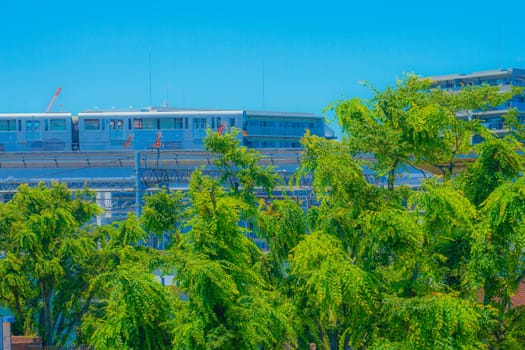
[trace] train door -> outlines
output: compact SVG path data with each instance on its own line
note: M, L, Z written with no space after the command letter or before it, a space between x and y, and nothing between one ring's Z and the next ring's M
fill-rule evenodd
M26 120L25 124L26 138L26 142L31 143L35 141L41 141L41 129L42 125L40 120Z
M110 141L120 141L126 139L125 122L126 120L122 118L116 118L114 119L110 119L109 122L109 135Z

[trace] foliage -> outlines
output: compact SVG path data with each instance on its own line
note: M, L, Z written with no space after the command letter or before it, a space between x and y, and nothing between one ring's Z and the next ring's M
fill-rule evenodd
M433 81L408 74L404 79L397 81L395 87L388 87L381 91L371 87L374 95L370 102L355 98L336 102L328 107L334 111L345 135L344 140L348 145L353 154L370 154L374 156L373 170L378 175L387 176L388 188L393 191L396 171L401 171L408 166L418 166L422 164L450 163L444 174L452 174L455 156L469 151L471 135L479 133L484 137L492 136L480 125L484 112L503 103L522 91L517 88L501 93L499 87L487 85L468 87L453 94L432 87Z
M377 338L370 349L479 349L487 348L483 341L487 334L494 325L492 321L492 311L477 303L459 298L455 295L434 293L426 296L404 299L393 296L385 298L381 312L386 323L383 329L382 336Z
M14 330L26 334L39 334L46 345L68 342L81 318L87 311L94 295L88 292L89 281L96 272L88 263L95 252L95 244L89 232L81 229L98 210L92 199L91 194L87 191L71 194L64 185L56 184L49 188L41 184L35 188L22 185L11 201L0 207L0 236L2 236L0 251L5 252L5 259L0 259L0 300L14 312L16 320Z
M467 270L467 265L469 261L473 235L475 235L477 228L478 212L461 191L455 188L452 183L440 183L433 181L428 181L423 184L423 190L413 193L407 205L414 208L414 212L418 214L418 219L424 236L425 248L428 255L427 266L432 266L434 271L433 279L438 290L470 292L466 278Z
M258 187L262 188L268 195L271 195L271 191L277 185L278 176L273 172L274 168L270 166L263 167L258 164L261 159L258 151L240 146L240 141L237 137L239 130L233 127L229 133L221 134L208 130L204 143L204 148L218 157L213 162L219 171L219 178L221 182L228 186L231 191L242 198L248 203L255 204L257 201L254 194L254 190Z
M306 232L306 222L303 210L296 201L288 198L281 200L275 200L267 204L260 216L260 220L258 232L267 242L269 247L269 257L273 266L281 272L276 271L278 279L284 277L280 274L283 273L291 250L300 242Z
M167 236L170 244L178 240L178 235L183 224L184 216L184 208L186 204L184 200L184 196L182 192L173 192L169 193L165 188L160 191L150 196L144 197L145 203L140 221L145 230L159 237Z
M16 329L43 336L45 344L70 342L73 336L103 349L264 349L305 348L311 341L326 349L440 349L519 348L525 338L525 324L521 308L512 308L511 298L525 278L525 183L518 142L510 136L500 140L482 125L485 113L520 91L513 89L500 93L495 86L468 87L454 94L434 88L431 81L409 76L382 91L372 88L375 97L368 101L357 99L336 102L332 106L345 134L341 142L305 134L303 161L296 174L296 186L302 178L312 179L314 205L305 213L293 197L274 198L272 192L281 179L257 152L241 146L237 130L222 135L209 130L204 145L215 159L207 172L194 171L186 194L162 190L146 198L142 216L96 228L87 225L98 210L89 191L72 194L62 185L20 188L13 200L0 206L0 301L17 314ZM419 191L395 186L396 175L405 168L427 165L442 166L444 177L426 180ZM455 158L464 152L477 152L477 160L465 173L453 179ZM164 252L143 245L151 234L169 236L171 244ZM505 116L510 135L523 136L515 110ZM154 278L153 271L174 272L173 286L163 286ZM372 186L370 172L387 177L387 188ZM250 238L254 233L267 242L270 251L262 251ZM486 142L472 148L470 142L473 135L481 135ZM257 198L264 191L266 200Z
M293 249L293 255L290 261L291 267L291 275L295 280L295 287L293 299L295 310L296 325L300 336L305 344L312 340L322 343L325 348L338 345L341 346L362 347L370 341L370 330L378 305L377 287L373 277L351 262L337 238L317 232L309 235Z
M92 289L107 291L107 298L100 312L87 315L83 320L82 328L85 334L89 334L89 343L100 349L171 349L171 339L168 323L173 317L176 300L176 294L160 284L149 271L136 264L120 264L117 270L104 273L96 277L92 282Z
M506 181L516 179L523 170L522 161L516 151L520 148L520 144L514 139L510 137L502 139L497 138L487 140L476 147L478 156L476 161L462 176L463 185L465 193L472 203L478 206L500 185Z
M284 342L287 333L286 318L279 309L271 306L277 301L277 297L265 284L262 278L253 267L260 258L261 253L238 225L241 211L247 204L235 196L228 196L217 181L204 176L198 171L193 174L190 184L189 230L183 237L179 245L172 250L174 262L177 272L176 280L179 288L188 298L187 304L182 307L173 325L174 346L181 349L225 349L230 348L245 349L273 347Z
M473 245L472 271L483 285L485 298L484 302L493 304L503 313L510 305L510 297L516 292L518 287L525 276L525 229L521 224L525 218L525 179L521 178L515 182L507 182L501 185L492 192L482 206L483 219Z

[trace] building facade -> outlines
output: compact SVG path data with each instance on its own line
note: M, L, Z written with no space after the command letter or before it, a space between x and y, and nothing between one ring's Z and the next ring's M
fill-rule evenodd
M525 87L525 69L512 68L508 69L503 69L483 71L464 74L454 74L428 77L435 82L436 87L453 92L458 91L468 86L481 86L483 83L491 86L499 86L502 91L509 91L512 86ZM504 127L504 120L503 116L512 108L518 109L518 118L521 123L525 123L525 96L519 94L505 103L490 110L473 113L474 117L479 119L483 125L495 133L502 136L506 131ZM474 145L482 141L481 137L475 135L472 141ZM466 114L458 114L457 118L467 118L471 116Z

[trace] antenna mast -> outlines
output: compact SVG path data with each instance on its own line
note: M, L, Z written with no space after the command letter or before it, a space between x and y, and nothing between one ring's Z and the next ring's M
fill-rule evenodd
M263 110L265 110L265 69L264 62L263 60L262 67L262 98Z
M149 106L152 107L152 81L151 64L151 51L149 54Z

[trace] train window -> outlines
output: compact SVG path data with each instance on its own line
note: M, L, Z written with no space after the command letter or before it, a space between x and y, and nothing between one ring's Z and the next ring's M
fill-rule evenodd
M196 118L194 118L193 121L193 129L198 129L199 127L199 120Z
M207 125L207 119L205 118L201 118L200 120L201 124L201 128L204 129L206 129Z
M178 129L182 129L183 127L183 119L181 118L175 118L175 128Z
M45 120L45 123L44 130L47 131L49 130L48 124L49 124L48 120Z
M40 130L40 121L38 121L26 120L26 131L30 131L39 132Z
M221 124L221 117L218 117L216 119L217 121L216 124L218 128Z
M109 121L110 129L122 129L123 127L123 121L122 119L119 119L115 120L111 120Z
M141 119L134 119L133 122L133 128L136 129L143 129L143 120Z
M234 127L235 125L235 118L230 118L230 122L228 123L230 123L230 127Z
M0 131L16 131L16 120L0 120Z
M174 118L170 118L168 119L160 119L160 129L174 129L175 127L175 120Z
M211 120L211 128L214 129L215 129L215 118L212 117Z
M100 120L98 119L85 119L84 122L84 129L87 130L100 130Z
M158 127L158 119L153 118L151 119L143 119L143 129L157 129Z
M188 129L188 118L185 118L185 129Z
M66 120L64 119L57 119L53 120L50 120L50 130L53 131L65 131L66 129Z

